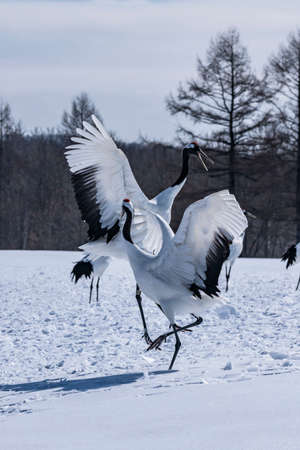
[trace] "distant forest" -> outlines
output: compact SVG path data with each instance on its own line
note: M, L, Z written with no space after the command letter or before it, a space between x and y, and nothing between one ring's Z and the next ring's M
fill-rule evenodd
M256 257L279 257L289 244L300 241L300 29L289 35L285 43L267 61L262 75L258 77L252 70L247 48L242 45L237 29L230 29L211 40L205 59L198 58L194 77L181 83L176 92L168 95L165 105L170 113L184 119L185 126L181 126L177 131L176 145L140 139L136 142L124 142L119 138L115 138L118 145L126 154L139 184L150 198L174 182L181 169L181 152L184 144L195 139L215 162L207 174L197 159L190 159L190 176L184 188L176 200L173 209L172 226L175 230L187 205L214 191L227 188L235 194L242 207L255 215L257 219L249 219L249 227L245 238L243 256ZM72 188L70 175L64 156L64 149L84 119L90 121L91 114L95 114L105 122L86 93L82 93L73 99L70 109L62 114L61 124L54 130L42 131L37 129L28 133L14 118L9 104L2 99L0 103L0 249L47 249L72 250L87 241L86 225L82 223Z

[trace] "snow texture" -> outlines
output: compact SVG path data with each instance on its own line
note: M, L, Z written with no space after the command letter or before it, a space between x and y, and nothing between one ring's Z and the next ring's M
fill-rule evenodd
M227 303L205 315L202 324L189 333L181 333L182 346L173 371L166 371L174 349L174 340L171 336L160 351L145 352L146 345L142 339L142 328L135 297L135 282L128 264L122 261L113 262L105 273L100 285L100 304L88 304L89 282L84 280L75 285L70 282L72 263L80 259L80 252L49 252L0 251L1 332L0 337L0 448L7 450L141 449L238 449L298 449L300 440L300 292L293 291L300 272L296 267L287 271L279 260L239 259L233 268ZM150 335L153 339L168 329L168 322L153 302L145 298L143 303ZM190 317L178 317L177 324L189 322ZM221 287L224 288L224 274L221 274Z

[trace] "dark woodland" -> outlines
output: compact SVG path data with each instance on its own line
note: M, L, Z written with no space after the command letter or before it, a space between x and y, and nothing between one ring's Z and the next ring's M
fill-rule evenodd
M242 207L254 214L258 218L249 220L249 226L244 243L243 257L279 257L290 244L300 240L300 30L290 35L285 42L266 63L263 75L259 78L252 69L247 49L242 45L239 34L234 28L213 38L204 60L198 59L194 77L180 84L177 91L168 95L166 105L170 113L184 119L184 124L177 131L176 145L140 139L136 142L124 142L113 133L119 147L126 153L138 182L146 194L151 197L174 182L180 171L182 146L195 139L215 162L207 174L197 159L191 159L189 179L173 206L172 226L175 230L187 205L214 191L229 188L236 196ZM74 196L69 172L64 156L64 149L79 126L93 114L101 117L88 95L83 93L74 98L70 109L62 113L62 122L56 130L24 132L21 123L15 120L8 104L3 100L0 104L0 249L43 249L74 250L87 240L86 226L82 223Z

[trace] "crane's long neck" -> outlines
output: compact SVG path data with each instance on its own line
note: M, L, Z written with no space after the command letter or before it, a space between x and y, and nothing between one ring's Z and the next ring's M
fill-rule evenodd
M174 187L181 184L186 178L188 174L189 166L189 151L186 149L184 149L182 155L182 169L179 177L171 187Z
M126 208L125 209L126 215L126 219L125 223L123 227L123 235L124 239L128 241L129 243L133 244L133 242L131 236L131 232L132 216L132 212Z

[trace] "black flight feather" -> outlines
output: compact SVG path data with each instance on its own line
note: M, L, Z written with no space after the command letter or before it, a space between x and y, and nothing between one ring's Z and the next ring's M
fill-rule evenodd
M81 213L81 217L88 225L88 232L89 240L94 241L107 235L107 243L119 232L119 221L117 220L115 224L110 228L103 228L100 223L101 219L101 213L99 205L97 202L97 190L96 179L97 167L91 166L83 169L72 175L72 182L77 203Z
M214 240L211 244L206 257L206 266L207 268L205 273L206 275L205 279L202 278L205 287L201 287L194 283L190 286L190 290L196 295L201 298L199 291L205 292L209 297L218 296L220 291L218 287L218 281L221 270L223 264L229 256L230 250L229 246L232 244L233 236L226 231L221 229L219 229L215 234Z
M296 262L296 245L293 245L284 253L281 259L283 261L287 261L286 268L287 268L292 265Z
M72 271L71 272L71 279L76 283L83 276L85 276L85 278L90 278L93 272L93 267L91 263L92 262L81 260L75 264Z

